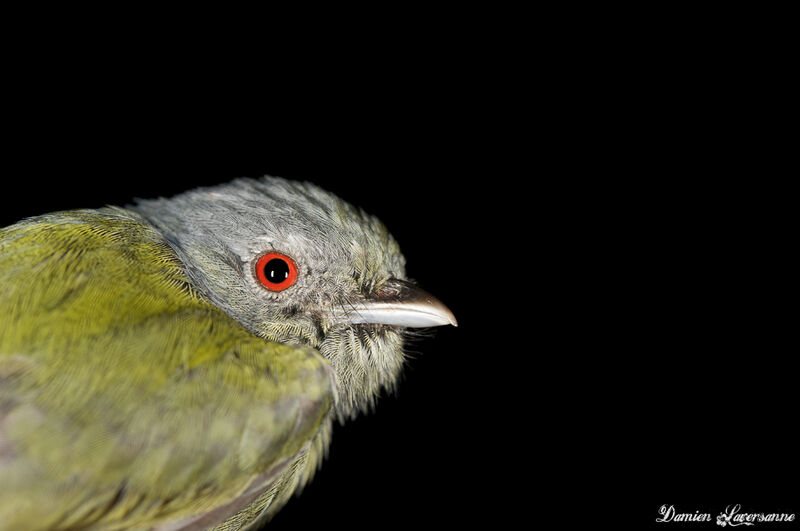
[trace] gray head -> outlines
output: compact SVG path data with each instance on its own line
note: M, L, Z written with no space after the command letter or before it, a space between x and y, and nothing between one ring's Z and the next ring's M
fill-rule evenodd
M338 385L337 413L342 418L370 405L382 388L393 387L403 362L403 332L405 328L456 323L452 315L441 303L406 280L404 259L398 245L380 221L311 184L266 177L258 180L242 178L216 187L198 188L169 199L141 200L132 208L162 232L186 267L187 274L201 293L256 335L284 343L303 343L318 349L331 363Z

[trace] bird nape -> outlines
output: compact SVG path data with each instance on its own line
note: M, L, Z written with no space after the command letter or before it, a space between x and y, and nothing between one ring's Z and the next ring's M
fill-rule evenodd
M265 177L192 190L174 197L138 201L126 207L64 211L36 216L0 230L0 529L92 528L97 529L236 529L267 521L315 473L328 449L334 420L344 421L371 407L382 390L393 389L404 361L403 342L409 328L457 324L453 315L441 302L406 279L405 260L397 243L378 219L311 184Z

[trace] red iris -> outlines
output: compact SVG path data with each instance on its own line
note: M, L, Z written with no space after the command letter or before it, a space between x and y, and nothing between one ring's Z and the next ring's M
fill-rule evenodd
M256 264L256 274L259 281L267 288L272 291L280 291L289 287L295 283L298 275L297 267L292 259L285 255L272 252L264 255L259 258Z

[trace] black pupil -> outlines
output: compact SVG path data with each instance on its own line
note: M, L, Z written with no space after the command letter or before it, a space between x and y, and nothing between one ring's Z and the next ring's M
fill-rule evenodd
M275 258L266 263L264 269L264 273L267 280L272 283L280 283L284 281L288 278L290 270L288 264L282 259Z

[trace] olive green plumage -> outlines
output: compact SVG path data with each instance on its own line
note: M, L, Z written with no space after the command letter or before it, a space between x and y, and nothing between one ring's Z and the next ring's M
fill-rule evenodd
M290 460L316 431L332 400L327 361L310 349L263 342L199 296L187 280L173 252L155 232L123 210L70 212L31 219L0 231L0 426L0 528L27 529L33 521L42 527L74 528L95 524L143 526L209 509L242 493L257 476Z
M405 280L404 259L385 227L376 219L312 185L271 178L241 179L216 187L190 191L170 199L142 200L132 207L60 212L28 219L0 230L0 529L239 529L268 521L312 476L327 452L334 419L345 420L372 406L382 390L392 389L402 368L404 328L456 324L452 315L440 302ZM279 290L269 285L261 258L275 255L296 268Z

